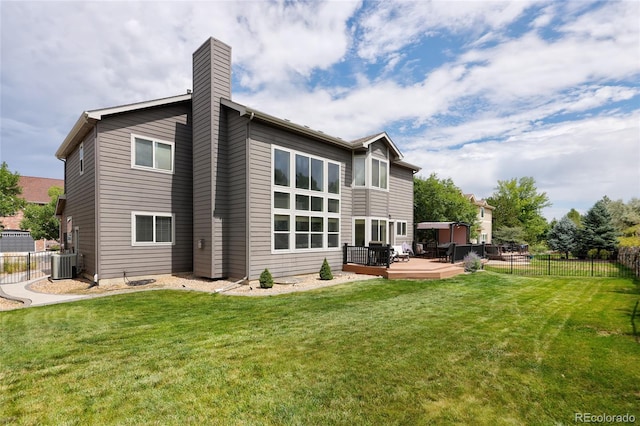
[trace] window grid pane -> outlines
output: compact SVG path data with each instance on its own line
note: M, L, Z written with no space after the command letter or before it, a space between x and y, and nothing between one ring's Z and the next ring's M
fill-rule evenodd
M373 161L372 159L372 186L377 187L381 186L380 185L380 163L379 161L374 159Z
M172 242L172 218L170 217L156 216L156 242Z
M153 242L153 216L148 216L136 215L135 219L136 221L136 242Z
M289 152L284 151L276 149L274 151L274 184L282 186L290 186L290 157Z
M328 163L328 193L339 194L340 188L340 168L338 164Z
M380 188L385 189L387 189L387 163L382 161L380 161Z
M311 159L311 190L318 191L323 191L324 179L324 162L320 160L315 159Z
M156 168L169 171L172 170L172 149L171 145L160 143L156 143L155 162L155 166Z
M296 155L296 188L303 189L309 189L309 157L304 156L300 155Z
M366 182L365 163L365 157L354 157L354 172L355 176L354 183L357 186L365 186Z
M153 167L153 141L137 138L135 140L135 164L139 166L148 167Z

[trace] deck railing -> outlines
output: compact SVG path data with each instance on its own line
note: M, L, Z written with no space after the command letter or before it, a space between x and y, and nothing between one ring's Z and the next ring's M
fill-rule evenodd
M345 243L343 246L343 264L349 263L370 266L383 266L388 268L390 264L391 254L391 245L351 246Z

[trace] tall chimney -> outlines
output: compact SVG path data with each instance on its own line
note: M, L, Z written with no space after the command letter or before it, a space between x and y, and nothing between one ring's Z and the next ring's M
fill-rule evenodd
M222 253L222 222L224 218L224 203L216 202L222 195L217 193L219 175L223 175L218 168L221 163L218 156L223 155L219 145L226 142L219 137L225 130L221 115L220 98L231 99L231 47L212 37L193 53L193 83L192 106L193 156L193 239L194 263L193 267L194 275L211 278L219 278L224 276Z

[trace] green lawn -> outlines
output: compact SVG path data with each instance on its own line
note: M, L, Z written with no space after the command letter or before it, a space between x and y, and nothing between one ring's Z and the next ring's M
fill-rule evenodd
M526 278L483 272L440 281L366 281L309 292L262 298L244 298L192 292L166 291L143 292L0 313L0 423L35 424L331 424L574 424L574 413L632 414L640 421L640 346L631 334L630 312L640 296L639 286L630 280L597 278Z

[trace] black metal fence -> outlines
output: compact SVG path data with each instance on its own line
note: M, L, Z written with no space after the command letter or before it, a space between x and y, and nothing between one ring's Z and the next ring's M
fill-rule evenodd
M539 275L566 276L601 277L609 277L630 278L637 277L640 271L636 271L626 266L618 259L605 260L597 258L579 259L569 256L569 258L562 254L539 254L533 255L524 253L503 253L500 260L491 260L483 268L487 270L518 275L528 275L532 276Z
M343 246L343 264L351 263L368 266L382 266L389 267L391 256L391 246L387 245L371 246L350 246L345 243Z
M51 258L52 252L30 252L22 254L0 254L0 284L14 283L32 280L33 279L50 275L51 271Z
M451 263L459 262L464 260L465 256L474 251L479 257L485 257L485 244L468 244L462 245L456 244L452 244L451 254L450 259Z

